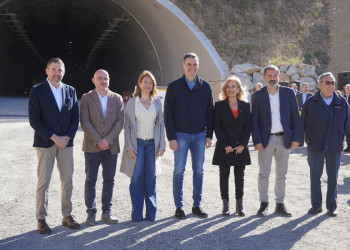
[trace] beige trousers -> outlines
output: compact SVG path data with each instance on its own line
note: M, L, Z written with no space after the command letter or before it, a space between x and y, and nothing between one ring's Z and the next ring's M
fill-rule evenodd
M42 148L36 147L37 154L38 158L38 167L37 172L38 180L36 194L36 219L45 219L47 215L48 199L48 191L52 173L55 161L57 158L57 167L60 175L61 187L61 205L62 213L63 217L71 215L72 207L72 203L71 201L73 185L72 184L72 179L74 166L73 157L73 147L67 147L63 149L54 145L49 148Z
M284 140L283 136L277 136L271 135L267 146L262 152L258 152L258 157L259 171L258 182L259 198L260 202L269 202L268 195L269 182L269 178L271 171L272 159L274 156L275 162L275 185L274 189L275 193L275 203L284 203L285 192L286 184L286 177L288 170L288 163L290 150L284 146Z

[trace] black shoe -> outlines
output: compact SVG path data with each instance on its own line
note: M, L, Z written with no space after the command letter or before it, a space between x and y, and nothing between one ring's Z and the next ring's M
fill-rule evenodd
M345 152L350 152L350 147L348 147L343 150Z
M203 211L200 206L196 207L192 207L192 214L193 214L199 217L203 218L207 218L208 216L208 214Z
M299 144L298 148L299 147L304 147L304 144Z
M240 200L236 200L236 212L238 216L244 217L245 215L244 211L243 210L243 203L242 199L238 199Z
M276 203L276 205L275 212L285 217L292 217L292 214L288 211L283 203Z
M230 215L229 206L229 199L223 199L223 204L222 215L224 216L228 216Z
M331 211L333 210L328 209L327 212L327 214L331 217L337 217L337 210Z
M316 215L317 214L322 212L322 207L317 208L313 207L309 209L308 212L310 214Z
M185 214L182 208L181 207L177 207L179 208L176 208L175 214L175 218L180 219L185 219Z
M266 217L267 215L268 206L268 202L261 202L260 205L260 207L256 215L259 217Z

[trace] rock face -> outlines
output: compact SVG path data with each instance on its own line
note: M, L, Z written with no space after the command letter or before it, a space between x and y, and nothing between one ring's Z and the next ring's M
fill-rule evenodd
M254 72L253 75L253 83L255 87L258 82L263 82L264 80L263 76L262 74L258 72Z
M255 72L260 71L260 67L256 65L248 63L243 63L245 64L239 64L234 66L231 70L231 72L235 74L239 73L243 73L252 74Z
M245 73L241 73L243 72L235 74L241 81L242 85L248 90L249 90L253 89L255 85L254 86L252 82L252 78L249 74Z
M286 73L289 77L290 76L294 75L298 73L298 70L296 66L294 65L292 65L292 67L291 65Z
M290 66L286 64L282 64L279 69L281 70L279 71L286 73L284 72L288 72L287 71L289 67Z
M293 75L292 74L291 79L293 81L297 81L301 78L300 77L298 73Z
M313 65L302 65L304 66L299 69L299 75L303 77L313 77L315 73L315 66Z
M287 81L287 82L291 81L291 78L284 72L280 72L280 81Z
M317 75L315 72L315 66L313 65L302 64L298 65L291 65L283 64L279 66L280 72L280 82L300 81L300 83L307 82L309 85L309 91L314 90L317 86ZM256 65L248 63L243 64L235 65L231 70L233 74L240 78L242 84L245 88L251 92L253 91L257 83L260 82L266 87L266 83L263 78L263 75L265 67L263 66L260 67Z
M316 81L313 78L309 77L301 77L300 79L300 83L301 85L306 82L307 84L308 82L309 86L308 91L311 91L315 89L317 85Z

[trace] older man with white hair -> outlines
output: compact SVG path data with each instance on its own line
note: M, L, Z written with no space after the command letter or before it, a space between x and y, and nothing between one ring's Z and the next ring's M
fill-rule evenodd
M326 170L328 178L327 185L327 193L326 202L327 214L332 217L337 216L337 182L344 137L346 132L349 128L349 106L345 99L334 92L336 83L333 75L330 71L320 75L318 79L318 83L320 90L313 96L306 100L302 112L302 126L305 133L305 137L307 144L308 158L308 162L310 169L311 193L311 209L307 212L310 214L317 214L322 212L322 202L321 179L323 172L324 163L326 163Z

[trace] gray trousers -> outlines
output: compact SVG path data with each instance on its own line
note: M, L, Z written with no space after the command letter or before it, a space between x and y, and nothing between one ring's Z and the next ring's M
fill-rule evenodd
M275 199L276 203L283 203L285 194L286 181L286 177L288 169L288 165L289 153L291 151L284 146L284 140L283 136L277 136L271 135L267 146L262 152L258 152L258 157L259 171L258 182L259 198L260 202L268 202L268 198L269 178L271 170L272 160L273 156L275 160L275 189L274 187L275 195Z

